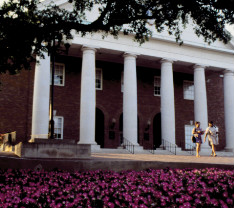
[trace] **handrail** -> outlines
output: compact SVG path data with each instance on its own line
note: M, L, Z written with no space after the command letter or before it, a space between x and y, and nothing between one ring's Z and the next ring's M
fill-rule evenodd
M162 148L165 150L167 150L175 155L176 155L176 151L177 145L170 142L166 140L162 139Z
M9 132L2 134L0 134L1 139L3 143L10 145L14 145L16 142L16 131L11 131L13 132Z
M123 148L127 150L131 153L134 154L134 143L133 145L130 141L123 137Z
M192 155L196 155L195 154L196 147L194 145L188 144L186 142L184 149L185 147L185 151ZM187 148L188 147L190 148Z
M153 146L149 149L145 149L152 154L155 154L156 146L155 145L151 145Z

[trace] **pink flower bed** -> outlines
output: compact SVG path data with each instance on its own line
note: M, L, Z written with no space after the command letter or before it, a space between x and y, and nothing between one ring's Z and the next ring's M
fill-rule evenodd
M158 170L150 169L143 171L124 171L120 172L106 171L91 171L81 172L51 171L15 170L0 170L0 207L31 207L51 207L55 208L64 207L131 207L135 208L156 207L195 207L213 207L234 208L234 170L227 170L208 168L206 169L166 169Z

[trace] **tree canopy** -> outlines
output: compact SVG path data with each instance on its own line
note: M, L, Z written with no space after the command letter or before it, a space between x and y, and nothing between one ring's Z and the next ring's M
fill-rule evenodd
M176 40L181 44L181 25L185 27L190 19L194 24L194 32L199 36L203 36L205 42L211 43L216 40L220 40L226 43L230 40L231 36L225 29L225 24L234 24L234 0L150 0L69 0L68 2L73 5L73 11L69 11L60 8L53 3L44 7L40 6L39 0L10 0L2 4L0 8L0 73L4 73L8 71L12 74L16 73L23 68L30 69L30 63L35 60L35 55L43 56L42 52L52 53L52 43L55 38L57 51L64 44L63 39L72 39L71 31L75 31L82 36L89 33L102 32L106 35L118 36L119 32L123 32L126 35L133 34L136 41L141 44L148 40L152 33L147 25L148 19L153 21L157 32L161 32L166 29L170 35L174 35ZM94 6L98 6L99 16L93 22L86 22L86 12L92 10ZM123 26L128 24L128 28Z

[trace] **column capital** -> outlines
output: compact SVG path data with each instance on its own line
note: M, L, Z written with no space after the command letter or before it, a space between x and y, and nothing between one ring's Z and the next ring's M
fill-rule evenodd
M124 59L126 57L132 57L137 58L138 54L139 56L140 54L128 52L125 52L123 55Z
M175 59L163 58L160 60L160 63L172 63L176 61Z
M87 45L83 45L81 49L81 51L91 50L95 52L99 49L101 48L93 46Z
M230 74L228 75L234 75L234 71L230 69L226 69L222 72L224 72L224 75Z
M193 67L193 69L203 68L204 69L209 66L201 64L194 64Z

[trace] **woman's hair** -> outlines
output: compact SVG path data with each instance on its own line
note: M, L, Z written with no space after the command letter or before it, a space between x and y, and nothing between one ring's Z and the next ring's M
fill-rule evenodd
M213 125L213 121L208 121L210 122L208 123Z
M196 120L195 125L200 124L200 123L201 122L197 121Z

